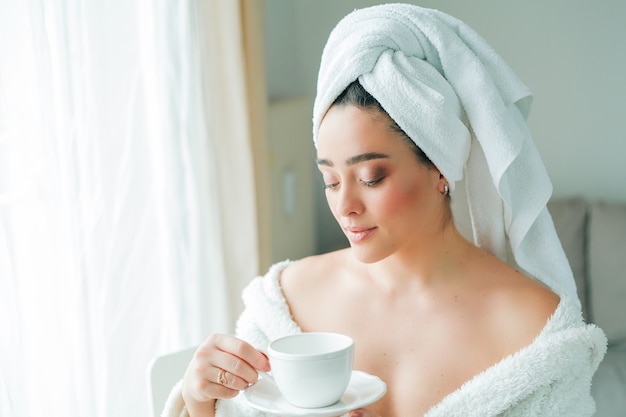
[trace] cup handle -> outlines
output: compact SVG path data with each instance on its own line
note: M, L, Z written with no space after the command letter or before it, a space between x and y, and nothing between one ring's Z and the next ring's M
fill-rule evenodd
M270 373L259 370L257 370L258 373L265 379L266 379L273 384L276 385L276 383L273 377ZM269 358L268 354L265 349L256 347L256 349L268 358Z
M263 371L257 370L257 372L264 378L262 379L266 379L273 384L276 385L276 383L272 375L269 373Z

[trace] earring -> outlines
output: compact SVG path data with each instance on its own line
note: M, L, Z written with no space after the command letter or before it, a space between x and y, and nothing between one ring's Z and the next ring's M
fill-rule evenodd
M444 192L442 194L446 196L449 195L449 188L447 184L444 184Z

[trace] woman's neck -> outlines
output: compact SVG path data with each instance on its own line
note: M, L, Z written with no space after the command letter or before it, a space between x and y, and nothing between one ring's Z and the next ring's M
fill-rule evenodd
M392 255L380 261L370 264L366 264L365 269L374 283L380 286L383 291L392 292L398 292L411 288L426 288L447 283L459 277L462 270L462 265L467 261L469 254L478 249L474 245L466 240L457 230L451 222L443 231L432 238L417 240L412 244L402 248Z

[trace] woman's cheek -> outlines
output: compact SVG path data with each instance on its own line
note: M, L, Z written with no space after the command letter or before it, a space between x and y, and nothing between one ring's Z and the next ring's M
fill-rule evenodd
M379 199L380 203L384 205L384 211L393 214L398 214L409 209L412 209L418 200L419 194L419 189L410 185L401 185L399 186L395 186L389 189L384 197Z

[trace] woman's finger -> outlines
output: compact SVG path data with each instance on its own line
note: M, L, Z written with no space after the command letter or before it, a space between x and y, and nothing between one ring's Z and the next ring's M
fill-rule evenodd
M265 371L269 371L270 369L268 360L266 356L255 348L250 344L240 339L226 335L215 335L213 338L213 342L219 350L230 353L246 362L254 369Z
M249 379L245 379L238 375L225 369L222 367L216 366L215 369L216 376L212 379L215 383L224 387L240 391L248 387L248 386L256 381L256 378L252 383ZM253 371L253 375L257 374Z
M245 389L247 386L256 382L258 378L258 373L255 368L237 353L231 351L223 350L223 346L216 346L212 351L211 356L206 362L209 367L207 370L206 378L213 381L218 382L218 370L221 369L225 372L227 382L226 385L237 389ZM216 369L211 369L212 366Z

